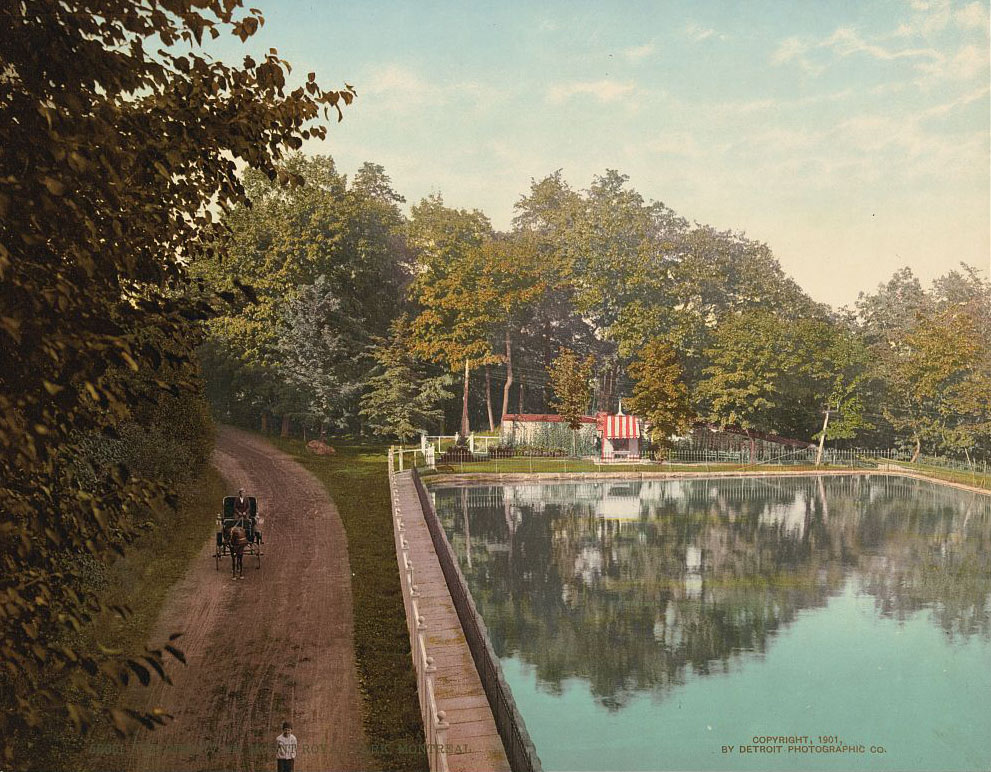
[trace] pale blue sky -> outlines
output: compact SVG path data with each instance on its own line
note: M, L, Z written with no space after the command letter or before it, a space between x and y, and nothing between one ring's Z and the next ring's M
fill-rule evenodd
M343 4L300 0L257 0L267 23L248 46L227 42L212 48L225 57L277 47L300 77L313 69L324 88L351 82L360 96L324 142L309 143L306 151L328 153L350 174L365 160L381 163L410 203L438 191L449 205L484 210L497 228L509 228L513 206L531 182L560 168L573 187L587 187L593 175L611 167L629 175L634 188L691 219L744 232L769 244L785 269L816 299L841 306L908 264L925 282L965 261L988 271L991 252L989 36L988 2L938 0L683 2L369 2Z

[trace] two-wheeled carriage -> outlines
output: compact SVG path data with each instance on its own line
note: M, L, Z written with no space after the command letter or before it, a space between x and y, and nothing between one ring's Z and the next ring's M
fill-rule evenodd
M228 496L223 499L223 513L217 517L218 529L216 536L216 549L215 553L216 567L219 571L221 559L225 557L232 557L237 546L232 543L232 532L237 534L236 528L242 528L247 542L242 545L243 556L254 556L256 560L256 568L260 568L264 542L259 526L256 497L247 497L249 513L237 512L235 506L238 497Z

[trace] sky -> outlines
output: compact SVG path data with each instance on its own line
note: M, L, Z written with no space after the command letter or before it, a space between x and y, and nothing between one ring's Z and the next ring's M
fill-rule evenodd
M485 211L497 229L510 228L514 204L540 179L559 169L573 188L587 188L595 175L614 168L629 176L632 188L687 218L767 242L783 267L812 297L837 307L854 303L860 291L872 291L906 265L925 283L965 262L988 274L991 266L991 117L988 1L933 0L685 2L461 2L251 0L265 15L265 26L247 45L227 38L209 47L212 54L234 61L274 48L293 65L294 79L314 70L324 89L352 83L359 96L323 142L308 142L305 152L331 154L342 172L353 174L365 160L381 164L409 205L438 192L448 206Z

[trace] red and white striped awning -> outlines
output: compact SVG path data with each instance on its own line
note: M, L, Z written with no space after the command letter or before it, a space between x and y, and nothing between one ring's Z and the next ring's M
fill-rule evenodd
M607 415L603 417L603 437L607 439L616 439L639 438L641 433L640 421L636 416L630 415Z

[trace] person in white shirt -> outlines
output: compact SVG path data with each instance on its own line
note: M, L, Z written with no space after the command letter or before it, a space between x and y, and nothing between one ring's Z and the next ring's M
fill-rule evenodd
M290 722L283 722L283 732L277 736L276 740L277 744L277 772L293 772L293 768L297 747L297 739L292 732L292 727Z

